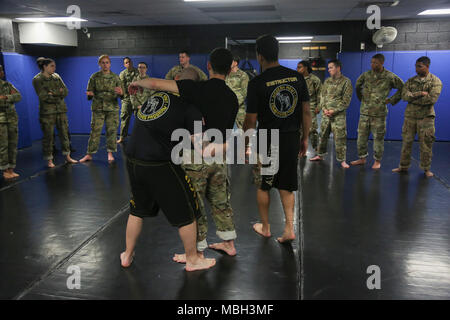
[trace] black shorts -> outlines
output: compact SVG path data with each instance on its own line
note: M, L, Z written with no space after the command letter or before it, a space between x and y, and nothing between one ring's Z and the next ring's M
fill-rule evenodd
M182 227L190 224L201 217L201 213L196 193L189 179L182 168L169 161L163 162L146 162L133 159L127 158L127 166L132 194L132 198L130 201L130 214L141 218L157 216L160 208L172 226L178 227Z
M272 175L260 175L260 189L267 191L273 188L290 191L294 191L298 190L298 175L297 171L298 161L298 156L300 148L300 132L295 132L281 133L280 131L279 138L278 172ZM262 165L262 168L269 167L269 165Z

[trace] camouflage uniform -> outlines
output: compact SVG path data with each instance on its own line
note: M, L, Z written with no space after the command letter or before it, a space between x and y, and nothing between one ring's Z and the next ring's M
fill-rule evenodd
M130 96L132 106L133 114L137 111L139 106L142 106L155 91L145 88L144 87L142 92L139 91L135 94ZM149 76L148 75L142 76L139 73L132 81L136 81L144 79L149 78Z
M18 140L18 116L15 109L14 103L21 101L21 93L10 83L0 79L0 95L7 96L6 100L0 98L0 170L12 169L16 167L17 146Z
M381 161L384 150L384 139L386 131L386 118L388 110L385 102L389 94L392 89L397 89L397 92L389 99L389 103L393 105L397 104L401 99L401 93L404 83L397 75L385 69L379 73L370 70L362 74L357 80L355 88L358 99L361 101L357 143L358 153L359 158L366 158L368 155L368 142L370 131L373 135L374 160Z
M238 128L242 129L245 118L246 110L245 106L245 102L247 94L247 90L249 79L248 75L243 71L238 68L236 72L232 72L226 77L225 81L227 85L231 88L236 95L238 99L239 106L239 110L236 119L236 124Z
M119 76L125 90L122 98L120 120L121 118L120 133L120 137L123 138L128 135L128 131L130 119L133 111L132 102L130 96L128 92L128 87L133 81L133 79L139 75L139 72L135 67L130 70L126 69L121 72Z
M317 131L318 127L318 123L317 119L318 115L316 112L316 107L320 113L319 105L319 101L320 93L322 86L321 80L313 74L309 74L305 79L307 85L310 98L310 110L312 119L310 131L309 136L310 141L313 148L316 149L319 141L319 136Z
M70 144L68 128L67 109L64 99L68 94L68 90L61 78L58 74L54 73L48 78L41 73L38 73L33 79L33 86L39 98L39 119L43 135L42 143L43 147L43 155L45 160L53 160L54 128L56 125L62 146L62 155L70 155Z
M87 91L92 91L94 94L93 101L91 107L92 111L91 126L91 132L88 144L87 154L93 154L97 152L100 141L101 132L103 127L103 124L106 123L106 134L107 152L116 152L117 148L116 139L117 130L119 125L119 105L117 99L119 96L114 91L114 87L121 87L124 92L124 89L122 83L119 77L111 71L109 74L104 74L100 71L93 74L90 78L88 84Z
M322 157L326 155L328 139L331 131L333 133L336 151L336 159L340 162L346 161L346 110L351 102L353 88L350 79L342 75L334 80L332 77L327 78L324 83L321 90L319 107L322 111L323 109L334 110L333 116L329 117L324 114L323 115L321 123L321 131L319 137L318 155Z
M194 164L192 160L192 164L182 164L182 166L198 194L200 209L202 213L202 217L197 220L197 250L204 251L207 247L206 239L208 230L208 223L203 199L205 196L210 204L213 218L216 228L216 233L219 238L226 241L236 239L237 237L233 220L233 212L231 206L230 198L231 194L229 178L227 172L227 164L208 164L204 163L200 164Z
M170 80L175 80L176 75L178 75L183 69L184 68L180 65L177 65L170 69L168 73L166 74L165 79ZM195 69L198 73L200 78L199 80L201 81L205 81L209 79L208 78L207 76L201 69L194 65L190 64L189 67L191 67Z
M442 89L442 84L441 79L430 73L424 78L417 76L410 78L405 84L402 91L402 99L408 102L405 112L405 117L402 130L402 134L403 140L401 153L400 168L405 169L409 168L411 161L412 144L416 133L418 133L420 148L420 167L424 170L430 170L432 155L432 146L435 139L435 116L434 105L437 101ZM429 96L421 96L419 92L427 91Z

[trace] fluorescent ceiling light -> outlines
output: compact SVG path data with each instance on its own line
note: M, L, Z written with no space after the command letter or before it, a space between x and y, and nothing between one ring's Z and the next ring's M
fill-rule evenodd
M312 41L310 40L283 40L279 41L279 43L309 43Z
M282 41L301 40L310 40L314 38L311 36L300 36L298 37L276 37L277 40Z
M87 20L79 18L71 17L38 17L36 18L16 18L16 20L18 20L28 22L52 22L56 23L61 22L78 22L87 21Z
M426 10L418 14L419 15L441 15L450 14L450 9L433 9L431 10Z

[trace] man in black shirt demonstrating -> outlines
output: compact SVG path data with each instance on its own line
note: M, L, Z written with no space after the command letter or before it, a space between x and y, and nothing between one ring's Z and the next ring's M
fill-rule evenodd
M183 99L197 107L201 112L205 121L205 129L218 129L222 135L222 142L225 142L227 129L233 129L235 120L239 107L237 97L224 81L226 76L230 72L233 57L230 51L224 48L217 48L212 51L209 57L208 68L210 79L206 81L195 82L187 80L179 81L150 78L134 82L130 86L131 92L139 87L179 93ZM233 220L233 213L230 201L230 190L225 159L219 163L208 164L204 162L182 165L202 199L204 195L211 205L212 214L216 227L216 233L224 242L209 245L210 248L223 251L232 256L237 255L233 240L237 237ZM205 213L197 222L198 227L197 248L200 254L208 247L206 239L208 225ZM184 263L186 257L182 254L174 256L174 261Z
M256 42L257 59L262 68L263 72L249 82L247 98L247 110L244 126L244 132L255 127L258 119L258 131L265 129L269 130L274 129L279 130L278 157L275 150L271 150L273 154L269 155L277 158L272 160L278 163L278 171L274 174L264 174L259 164L260 175L258 183L257 197L258 207L262 223L256 223L253 227L256 232L265 237L271 237L268 213L270 201L270 195L269 190L273 187L278 188L285 214L285 227L283 235L276 239L281 243L295 239L295 235L293 226L295 197L293 191L298 190L297 160L306 154L308 142L308 135L311 124L311 120L308 89L303 76L295 71L281 66L278 61L278 41L272 35L265 35L258 38ZM250 153L250 147L246 138L246 153ZM303 137L300 142L300 127L303 131ZM259 140L261 139L260 131L258 132ZM268 142L268 150L270 147L270 142Z
M130 214L128 220L126 234L126 251L120 255L122 267L129 267L133 260L135 246L143 225L143 218L156 216L160 208L171 224L178 228L186 253L186 271L208 269L215 265L215 259L206 259L197 252L196 241L197 237L196 222L201 216L199 201L192 185L182 168L171 161L171 155L174 144L171 140L172 134L176 129L184 128L190 132L192 141L194 137L194 121L202 121L202 116L198 109L188 105L175 95L164 91L156 91L143 105L137 113L135 126L126 148L127 166L133 198L130 201ZM201 145L198 152L202 153Z

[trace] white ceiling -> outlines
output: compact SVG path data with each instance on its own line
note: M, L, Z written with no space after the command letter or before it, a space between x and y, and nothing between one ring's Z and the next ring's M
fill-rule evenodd
M241 23L329 21L358 20L364 20L369 16L366 12L367 3L378 2L388 4L395 0L361 0L225 0L210 2L185 2L181 0L56 0L0 0L0 17L14 18L26 16L65 16L67 7L72 4L77 4L81 10L81 17L89 21L83 22L82 26L94 27L119 25L123 26L154 25L183 25L206 24ZM422 18L416 14L424 10L443 7L450 8L450 0L401 0L397 7L381 6L381 20Z

